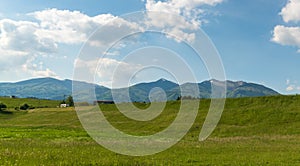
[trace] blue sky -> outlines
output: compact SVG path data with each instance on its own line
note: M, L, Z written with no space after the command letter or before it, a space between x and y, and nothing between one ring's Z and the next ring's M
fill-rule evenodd
M300 10L300 0L210 0L192 0L188 1L170 0L159 1L151 0L112 0L108 1L100 0L84 0L70 1L46 0L42 1L30 0L26 1L18 0L0 0L0 48L1 82L13 82L30 78L51 76L62 79L72 78L73 74L74 63L84 43L101 22L107 19L129 13L148 9L172 12L180 11L180 15L189 20L195 20L195 24L202 28L216 46L224 66L226 77L230 80L240 80L264 84L284 94L300 93L300 76L299 72L300 62ZM204 73L199 75L198 82L209 78L203 67L203 63L197 63L186 55L185 57L194 70L198 70ZM107 64L117 64L122 65L135 71L143 67L141 66L136 68L121 62L121 57L112 59L106 58ZM111 82L111 78L103 73L98 76L104 78L98 82L108 86ZM148 80L155 79L166 75L162 72L155 75L152 70ZM191 52L180 47L176 47L180 54L188 54ZM159 39L154 36L146 39L157 44ZM123 48L111 53L127 52L130 48ZM167 39L162 39L162 43L174 47ZM136 28L126 24L125 29ZM74 29L69 27L68 22L74 25ZM139 81L147 79L147 77L141 77ZM54 20L50 21L49 16L53 16ZM66 29L58 28L61 24ZM112 70L108 66L105 70ZM82 27L87 24L91 27ZM157 52L156 48L153 53Z

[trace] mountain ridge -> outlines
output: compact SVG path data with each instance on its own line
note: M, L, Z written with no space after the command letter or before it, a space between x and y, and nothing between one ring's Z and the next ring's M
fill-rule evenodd
M163 90L165 92L167 100L176 100L180 96L182 91L192 91L191 87L197 86L200 91L191 97L200 98L211 98L211 93L212 83L216 83L220 85L214 85L219 88L222 84L226 83L226 87L227 91L226 95L228 98L247 97L269 96L280 95L279 93L272 89L260 84L252 83L241 81L233 81L227 80L224 82L213 79L197 83L185 83L180 85L166 79L162 78L156 81L143 83L138 83L126 88L111 89L100 85L79 81L73 81L68 79L60 80L49 77L37 78L11 83L8 82L0 83L0 96L16 96L21 98L32 97L44 99L61 100L66 96L72 94L72 83L76 85L77 90L80 94L79 100L87 100L85 94L87 90L95 90L97 95L97 100L112 100L112 92L125 97L129 90L130 101L144 101L149 102L149 94L152 93L157 95L160 93L159 90ZM121 97L118 101L125 102L129 100Z

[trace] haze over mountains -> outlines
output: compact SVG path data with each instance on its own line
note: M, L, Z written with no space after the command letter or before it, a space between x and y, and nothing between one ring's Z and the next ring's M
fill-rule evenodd
M91 90L95 90L97 98L97 100L112 100L112 92L119 96L126 95L128 90L131 101L143 102L144 101L149 102L149 93L158 100L176 100L181 94L181 89L189 89L189 87L196 86L199 88L200 94L196 93L191 97L206 98L211 98L211 82L217 80L211 80L198 83L188 83L181 85L175 83L164 79L161 79L154 82L136 84L128 88L114 89L112 90L106 87L89 83L74 81L78 93L77 100L90 102L87 95L87 91ZM39 78L13 83L0 83L0 96L16 96L21 98L32 97L44 99L59 100L65 99L64 97L72 94L72 80L59 80L52 78ZM227 91L227 97L230 98L245 97L268 96L279 95L279 93L262 85L240 81L238 82L226 81ZM129 99L123 99L122 97L118 97L119 102L125 102ZM165 92L164 94L160 93L163 91ZM164 98L161 96L165 94Z

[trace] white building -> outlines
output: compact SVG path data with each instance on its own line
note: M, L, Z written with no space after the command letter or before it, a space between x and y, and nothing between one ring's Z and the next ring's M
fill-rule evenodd
M69 107L69 104L60 104L60 108L64 108Z

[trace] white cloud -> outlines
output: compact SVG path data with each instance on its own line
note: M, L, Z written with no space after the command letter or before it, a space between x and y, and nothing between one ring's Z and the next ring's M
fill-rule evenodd
M37 33L38 35L52 40L59 43L72 44L76 44L86 42L88 38L97 28L102 28L96 32L100 35L97 39L98 43L103 44L103 43L107 44L118 35L120 36L119 32L125 34L128 32L139 28L138 26L123 19L113 15L109 14L103 14L91 17L82 13L78 11L74 11L53 9L47 9L49 10L38 11L30 14L40 22L41 29ZM95 37L98 34L94 34Z
M225 0L169 0L163 1L147 0L146 7L147 10L154 11L158 11L172 13L182 14L188 16L190 16L192 12L200 11L197 8L203 5L207 5L214 6L218 4L223 2Z
M108 46L119 40L129 34L131 34L135 32L142 32L143 28L139 25L137 23L131 22L128 21L118 17L114 17L109 20L107 20L103 23L99 24L97 30L89 40L89 44L99 47L104 46ZM101 15L100 15L95 18L101 20Z
M98 61L96 59L92 60L83 60L79 58L77 58L76 60L75 58L74 65L75 67L76 65L76 70L85 70L85 72L82 72L86 75L89 75L94 74L97 68L97 65Z
M103 25L102 31L98 31L90 41L98 46L108 45L118 37L136 30L140 28L136 24L128 22L127 21L110 14L103 14L91 17L78 11L74 11L53 9L46 9L48 10L39 11L28 14L36 20L26 21L18 21L7 19L0 20L0 57L1 71L11 71L11 70L28 73L33 76L55 76L56 74L48 68L44 69L37 69L30 66L38 59L42 59L48 56L52 56L56 54L58 50L58 46L61 44L83 44L95 30Z
M100 58L102 59L94 60L88 60L76 59L75 66L76 64L76 70L79 78L83 81L92 82L96 82L101 85L108 87L113 88L127 87L130 80L134 75L136 72L143 68L143 66L139 64L136 64L119 61L114 59L106 58ZM95 79L97 80L90 80L91 78Z
M286 86L287 84L286 90L287 92L296 91L300 91L300 87L297 81L292 81L289 79L286 80Z
M286 22L299 22L300 20L300 11L299 13L300 5L300 0L289 0L289 1L286 6L282 9L280 15L284 18L282 19Z
M146 5L146 10L157 12L164 12L162 13L148 13L149 20L148 20L150 24L154 26L163 28L166 33L170 33L175 36L179 37L179 39L184 40L191 42L194 34L187 31L192 30L196 30L202 23L204 21L199 18L204 11L200 7L203 5L208 5L213 6L223 2L225 0L171 0L163 1L147 0ZM171 14L164 14L169 13Z
M281 25L277 25L274 29L273 34L273 38L271 39L272 41L282 45L297 46L299 49L300 47L300 27L286 27Z
M45 70L40 70L35 67L37 66L31 66L31 68L28 68L28 66L24 65L23 68L24 71L30 74L35 77L50 77L59 78L57 74L49 69L50 68L46 68Z
M107 51L109 52L104 52L104 55L112 56L116 56L121 54L120 53L119 51L115 51L111 52Z
M57 76L55 72L51 70L51 66L45 67L42 65L33 65L39 63L39 61L45 61L44 57L55 57L60 50L59 46L62 44L69 45L77 45L82 44L88 40L91 47L95 46L104 48L125 35L135 32L145 30L142 26L110 14L101 14L92 17L78 11L51 9L29 13L30 21L25 21L6 19L0 20L0 67L1 71L13 71L22 74L28 74L32 76ZM177 36L177 41L186 40L192 42L195 38L195 34L190 32L199 28L202 22L199 16L204 12L199 7L206 5L214 6L224 1L222 0L191 0L187 1L177 0L157 1L151 0L147 0L145 6L147 10L172 13L171 15L165 14L149 13L149 19L144 23L158 28L167 33ZM114 66L120 66L125 69L130 73L141 66L129 64L110 59L104 59L106 70L110 70ZM115 50L106 54L111 56L121 54ZM92 64L84 64L90 67L96 67ZM99 30L90 38L89 37L97 29ZM100 72L104 77L110 77L104 74ZM117 77L122 79L122 75ZM176 15L174 18L172 14Z
M277 25L276 27L275 25L273 32L273 36L271 40L272 41L279 44L286 46L295 46L298 48L297 52L300 53L300 28L299 26L289 27L282 25ZM300 11L299 13L300 5L300 0L289 0L285 7L281 10L280 14L286 23L290 22L294 22L296 23L300 21Z
M300 91L300 86L290 85L286 88L287 93L288 92L295 91L297 91L295 90Z
M105 58L101 58L103 59L99 59L97 73L100 78L109 78L109 80L112 80L113 85L118 87L124 85L124 83L128 82L130 79L134 74L136 72L142 68L142 66L138 64L133 64L125 62L120 61L113 59Z
M292 85L291 85L287 87L286 90L287 91L292 91L296 88Z
M191 8L196 7L200 5L209 5L213 6L223 2L225 0L191 0L187 1L181 0L173 0L174 3L178 5L176 6Z
M39 53L52 53L56 51L57 47L57 45L51 41L37 35L36 32L38 31L39 27L37 23L25 21L15 21L7 19L2 19L4 20L0 20L0 39L1 47L0 49L7 50L16 51L21 52L19 51L30 53L34 52Z
M83 42L87 39L87 35L92 32L97 25L92 18L77 11L62 10L52 9L46 9L48 10L39 11L28 14L38 20L41 27L37 33L38 35L52 40L56 42L70 44L74 44Z
M4 20L0 20L0 57L1 73L5 72L16 73L20 75L25 75L29 74L32 76L56 76L56 74L49 69L39 69L35 68L33 64L37 57L43 57L43 56L55 53L57 50L57 44L51 40L38 35L37 36L37 32L40 28L39 24L34 22L24 21L17 21L6 19L2 19ZM27 66L32 66L30 68Z
M103 58L99 60L97 73L100 80L103 85L103 83L107 83L110 81L111 85L107 84L106 86L116 88L124 87L128 87L129 82L136 72L138 72L141 68L142 70L142 66L138 64L129 63L116 60L107 58ZM104 81L100 79L105 78Z
M196 37L194 33L186 33L178 29L175 28L171 30L167 33L169 33L175 36L175 40L178 42L183 41L181 40L185 40L189 42L193 42L194 41ZM170 37L172 36L168 36L166 37Z
M20 51L16 51L6 50L0 49L0 71L2 72L7 71L11 71L21 67L25 62L26 64L27 58L28 60L28 55L25 53Z

